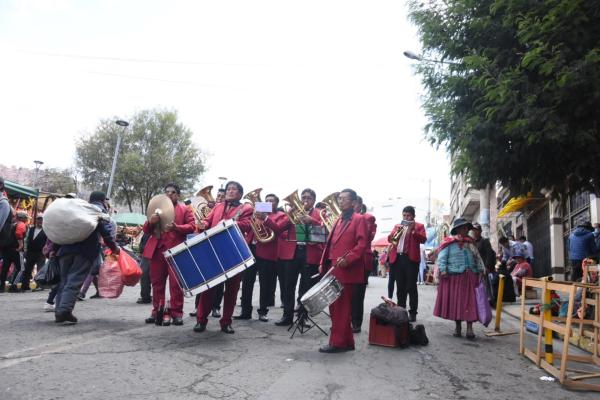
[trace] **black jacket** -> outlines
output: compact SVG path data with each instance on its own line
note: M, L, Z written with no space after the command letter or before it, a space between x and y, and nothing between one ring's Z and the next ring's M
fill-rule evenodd
M42 228L41 232L34 238L35 225L29 228L26 237L26 246L27 252L36 253L41 253L47 239L47 237Z

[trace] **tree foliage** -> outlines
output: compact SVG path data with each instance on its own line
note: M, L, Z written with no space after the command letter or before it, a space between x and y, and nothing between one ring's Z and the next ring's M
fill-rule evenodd
M480 187L499 181L515 195L546 190L556 196L581 189L600 192L600 0L410 0L410 18L418 28L423 50L423 57L444 62L421 62L416 66L427 92L423 105L430 123L426 127L426 135L432 144L446 146L452 154L452 173L465 173L473 186Z
M63 194L70 193L77 193L77 182L72 169L61 169L51 168L40 171L40 176L37 183L37 187L47 192Z
M133 204L138 204L144 213L149 200L161 191L166 183L175 182L184 190L191 190L197 180L205 170L203 155L192 141L192 132L177 121L177 115L174 111L158 110L146 110L137 113L129 119L130 126L123 132L123 128L115 124L115 119L102 120L93 134L79 139L76 148L76 163L84 183L93 188L107 189L118 132L123 135L113 185L113 196L119 201L128 204L131 211Z

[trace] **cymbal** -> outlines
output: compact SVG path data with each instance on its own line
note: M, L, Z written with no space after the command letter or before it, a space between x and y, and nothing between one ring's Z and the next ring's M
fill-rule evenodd
M164 231L164 227L174 221L175 213L174 207L172 201L167 195L163 194L158 194L152 198L148 204L147 209L147 214L148 220L153 214L158 214L160 219L159 228L155 233L159 234L160 231Z

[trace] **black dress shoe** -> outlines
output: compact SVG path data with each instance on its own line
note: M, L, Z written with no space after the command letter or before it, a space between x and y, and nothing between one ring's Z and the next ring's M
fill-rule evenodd
M195 317L197 316L197 312L195 310L194 312L190 312L189 315L191 317Z
M242 315L233 316L233 319L238 320L250 320L252 318L251 315L241 314Z
M55 322L58 323L76 324L78 320L71 312L57 312L59 313L55 313Z
M212 312L212 317L216 318L220 318L221 317L221 313L220 313L219 309L213 309Z
M232 325L226 325L222 327L221 326L221 331L228 334L234 334L235 331L234 330L231 326Z
M151 317L153 316L149 317L145 319L145 323L150 324L154 324L156 321L155 317Z
M328 344L319 348L319 352L324 353L338 353L345 352L351 349L347 348L341 348L332 346Z
M262 314L258 316L259 321L266 322L270 321L269 320L267 316L268 315Z
M193 331L196 332L204 332L206 329L206 324L198 323L194 326Z
M173 317L172 323L176 326L180 326L183 325L183 321L182 317Z
M409 316L409 322L416 322L416 313L410 313Z
M291 319L283 318L276 322L275 321L275 325L278 326L288 326L292 325L293 321Z
M149 299L138 298L136 302L138 304L149 304L153 301L150 299Z

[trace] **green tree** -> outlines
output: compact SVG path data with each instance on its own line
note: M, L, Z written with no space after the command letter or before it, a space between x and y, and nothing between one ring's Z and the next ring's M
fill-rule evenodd
M465 173L473 186L480 187L499 181L514 194L536 193L543 189L550 190L553 196L582 189L600 192L600 134L599 130L600 90L600 0L410 0L410 18L417 25L423 49L423 57L443 62L420 62L416 67L426 89L423 106L429 120L425 134L433 145L447 147L452 156L452 173Z
M40 172L40 176L38 179L38 186L44 191L61 194L72 193L77 193L77 182L72 169L63 169L49 168Z
M129 119L130 125L122 139L113 186L113 196L119 201L126 203L131 211L134 203L138 203L144 213L151 197L162 192L165 183L177 182L183 190L191 190L194 184L204 171L204 159L202 153L192 141L192 132L177 121L177 112L153 109L139 112ZM76 164L84 183L93 188L107 189L117 135L123 129L115 124L116 118L101 121L93 134L79 139L76 146Z

